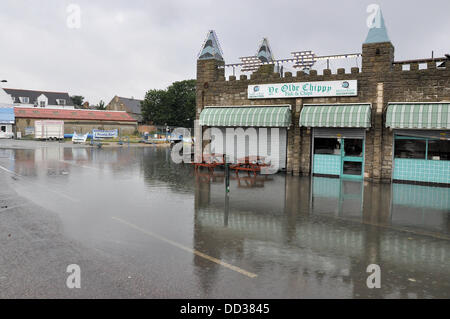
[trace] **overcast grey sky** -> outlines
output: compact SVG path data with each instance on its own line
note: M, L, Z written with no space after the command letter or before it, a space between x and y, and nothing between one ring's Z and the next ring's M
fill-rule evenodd
M239 56L254 55L262 38L268 36L275 58L289 57L291 51L312 50L319 55L360 52L362 43L368 31L366 24L366 7L374 2L381 5L389 36L395 47L395 60L430 57L432 49L437 57L450 52L450 0L411 1L401 0L379 1L370 0L310 1L242 1L174 1L170 0L156 1L136 0L132 1L30 0L0 0L0 78L9 80L4 87L60 91L67 91L72 95L83 95L92 103L96 103L102 98L107 104L114 95L142 98L147 90L154 88L164 88L174 81L195 78L197 55L208 30L216 30L227 63L238 62ZM67 6L73 3L81 7L81 29L71 29L67 27Z

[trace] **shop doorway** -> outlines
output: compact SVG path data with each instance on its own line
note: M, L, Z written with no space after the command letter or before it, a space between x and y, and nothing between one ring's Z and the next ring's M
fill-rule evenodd
M341 176L349 178L362 178L363 174L363 166L364 140L355 138L341 138L341 144L343 145L342 150L342 170Z
M315 130L314 138L313 157L312 163L313 169L312 168L313 175L320 176L332 176L358 180L363 178L364 174L364 158L365 140L363 131L350 131L345 134L323 130Z

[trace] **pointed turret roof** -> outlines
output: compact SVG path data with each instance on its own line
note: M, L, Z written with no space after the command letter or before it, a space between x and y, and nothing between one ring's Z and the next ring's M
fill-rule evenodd
M218 60L223 61L223 54L218 41L215 31L211 30L208 33L203 45L200 53L198 57L199 60L203 60L214 59Z
M387 31L384 20L381 10L381 8L379 8L374 18L373 24L368 33L366 39L364 43L366 44L373 43L390 42L389 35L388 37Z
M261 60L263 62L269 62L273 61L273 55L270 47L267 38L263 38L263 39L258 49L258 51L256 55L260 61Z

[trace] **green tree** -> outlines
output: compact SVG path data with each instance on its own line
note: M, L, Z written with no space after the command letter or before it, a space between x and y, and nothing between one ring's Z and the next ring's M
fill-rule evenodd
M193 123L195 119L196 97L195 88L196 84L195 80L185 80L183 81L175 82L166 89L168 90L152 90L148 91L142 104L142 112L145 121L152 122L156 125L165 125L181 127L193 127Z
M145 122L150 122L156 125L164 125L167 121L168 117L167 115L168 111L167 102L167 94L165 90L156 90L154 89L147 92L145 98L142 103L141 107L143 118Z
M100 100L99 104L94 108L97 110L104 110L106 109L105 102L102 100Z
M81 105L82 107L84 101L84 97L79 95L73 95L75 96L71 96L71 99L76 109L77 108L81 108Z

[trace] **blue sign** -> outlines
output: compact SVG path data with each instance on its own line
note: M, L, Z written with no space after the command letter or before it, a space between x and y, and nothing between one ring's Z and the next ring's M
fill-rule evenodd
M113 138L118 137L118 129L110 130L101 130L93 129L93 135L94 139L97 138Z

